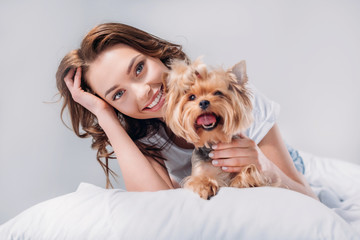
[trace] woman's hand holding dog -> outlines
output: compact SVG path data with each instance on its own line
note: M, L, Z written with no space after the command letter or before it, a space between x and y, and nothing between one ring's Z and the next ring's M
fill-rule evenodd
M106 112L109 113L109 112L113 114L115 113L113 109L110 105L100 98L88 92L84 91L81 87L81 69L80 67L76 69L76 72L74 76L75 69L70 69L66 76L65 75L64 81L71 94L74 101L78 103L84 107L98 117L100 115L101 115Z
M221 167L223 171L230 172L240 172L242 168L253 163L260 172L267 172L272 170L273 163L263 154L257 145L253 140L240 133L239 138L235 138L229 143L219 143L211 147L214 149L208 156L213 159L212 162L213 166Z

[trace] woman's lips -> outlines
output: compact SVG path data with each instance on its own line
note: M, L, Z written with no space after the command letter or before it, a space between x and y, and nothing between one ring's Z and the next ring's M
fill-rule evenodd
M165 100L164 94L163 91L163 84L158 91L156 93L151 100L153 100L142 110L151 111L156 111L160 108L161 108Z

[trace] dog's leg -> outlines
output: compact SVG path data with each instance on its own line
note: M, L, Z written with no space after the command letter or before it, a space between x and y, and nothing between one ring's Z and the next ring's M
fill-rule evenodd
M258 171L255 165L251 164L242 169L235 177L231 180L230 187L244 188L251 187L256 187L267 186L271 185L268 179L262 174Z
M208 156L208 152L212 149L203 148L199 148L194 150L191 161L192 161L192 174L183 181L183 187L189 189L198 194L204 199L208 199L213 196L217 194L219 188L228 184L228 181L225 179L229 179L229 175L224 173L219 167L215 167L211 164L211 160Z
M184 188L189 189L198 194L201 198L205 199L209 199L217 193L220 186L217 180L213 178L207 176L201 175L197 175L193 176L189 176L186 180L184 184Z

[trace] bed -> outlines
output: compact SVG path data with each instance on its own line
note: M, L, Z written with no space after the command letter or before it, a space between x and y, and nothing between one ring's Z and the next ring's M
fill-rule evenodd
M38 204L29 208L12 219L0 226L0 239L97 239L256 239L342 239L360 239L360 166L334 159L320 158L307 153L301 152L306 168L305 176L322 202L287 189L266 187L242 189L228 188L222 188L217 195L210 200L204 200L187 189L179 189L154 192L127 192L121 189L106 189L87 183L81 183L76 191Z

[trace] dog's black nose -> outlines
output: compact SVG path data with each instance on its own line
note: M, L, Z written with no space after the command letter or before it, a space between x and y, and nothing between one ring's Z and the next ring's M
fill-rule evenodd
M202 100L199 104L199 105L202 110L206 110L210 104L211 103L207 100Z

